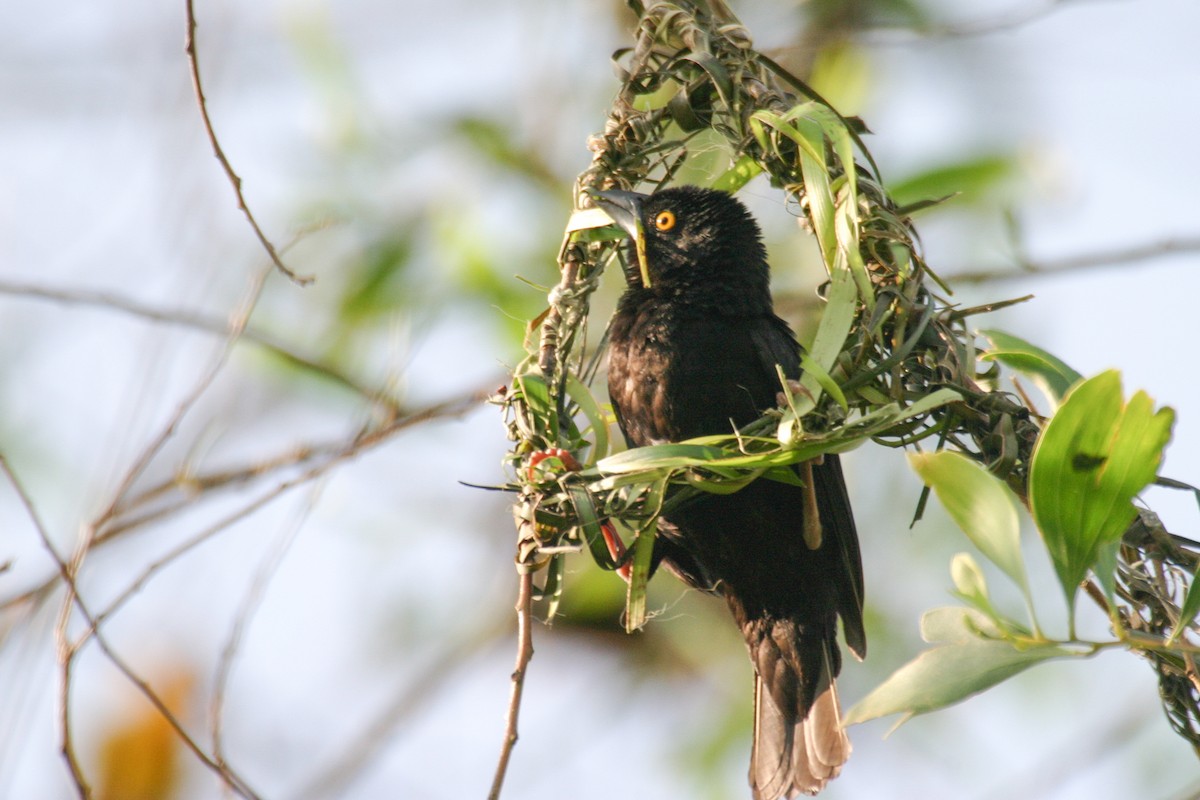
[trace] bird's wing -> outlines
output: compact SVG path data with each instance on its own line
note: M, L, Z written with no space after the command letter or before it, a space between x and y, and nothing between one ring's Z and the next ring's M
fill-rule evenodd
M761 367L770 377L772 383L776 385L776 391L781 391L783 387L778 385L776 365L781 366L787 379L798 379L800 372L800 347L792 331L785 321L773 315L769 317L760 318L749 329ZM776 406L773 394L764 408Z
M839 459L836 455L826 455L822 462L813 464L812 475L820 510L823 533L835 548L841 579L835 583L838 588L837 611L842 620L847 645L859 659L865 657L866 641L862 618L863 596L863 580L860 550L853 515ZM763 371L778 383L776 365L781 366L787 379L798 379L800 375L800 349L789 326L780 318L772 316L751 327L751 332Z
M861 555L853 515L838 456L828 453L820 464L813 464L812 475L818 500L824 538L835 546L842 578L837 583L837 611L843 622L843 632L847 646L861 661L866 655L866 640L862 614L864 597Z

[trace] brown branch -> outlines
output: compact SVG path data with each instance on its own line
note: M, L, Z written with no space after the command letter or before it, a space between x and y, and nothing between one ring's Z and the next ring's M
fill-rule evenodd
M231 324L227 317L179 308L160 308L109 292L80 289L56 288L43 285L0 279L0 294L118 312L149 321L173 325L222 336L231 335ZM399 417L403 413L398 401L385 390L367 386L334 365L321 362L297 352L264 332L246 326L241 333L240 339L256 345L289 363L339 385L382 407L389 414Z
M73 782L81 798L91 798L91 789L74 750L72 738L70 691L72 666L76 650L70 643L67 631L72 605L77 596L74 575L71 567L59 553L31 498L4 455L0 452L0 469L14 489L34 527L43 546L55 564L58 576L68 588L68 595L62 606L55 628L57 655L60 663L59 702L60 750L67 764Z
M204 529L152 563L96 618L97 624L101 623L141 590L154 575L183 555L229 527L254 513L285 493L320 478L335 466L356 457L366 450L384 442L400 430L439 417L464 413L481 401L480 393L476 392L461 398L432 405L386 427L380 433L361 437L335 450L310 450L309 452L323 452L327 457L304 472L273 487L251 502ZM99 544L112 540L113 535L107 534L96 539ZM127 525L123 530L131 530Z
M268 272L264 268L253 277L248 295L241 308L232 316L227 337L223 347L189 393L177 407L170 419L155 438L146 446L123 477L108 506L91 524L90 531L99 532L116 513L121 501L137 479L174 434L184 418L210 387L226 364L261 294ZM90 542L84 541L84 548L90 546Z
M226 783L235 792L248 800L257 800L258 796L239 775L226 765L215 762L185 730L182 724L148 683L142 678L118 655L98 629L95 617L89 610L79 593L75 578L83 562L87 549L88 540L86 535L69 563L59 554L29 495L4 456L0 453L0 469L16 491L42 542L58 568L62 580L68 589L56 629L61 675L59 695L61 735L61 749L80 797L87 799L93 795L74 750L72 732L70 695L73 669L78 655L88 640L95 640L108 659L146 698L172 728L187 748ZM68 630L73 608L77 609L88 626L87 631L75 642L69 641Z
M153 575L174 560L236 522L246 517L288 491L318 478L335 466L387 441L394 435L409 427L437 419L450 419L466 413L480 404L489 392L478 390L449 400L432 404L393 421L377 430L347 442L307 446L295 450L304 457L282 457L238 470L219 473L224 478L209 476L198 479L208 482L198 496L203 496L217 486L243 481L265 474L263 463L271 464L274 470L286 465L300 466L324 455L325 460L292 479L282 482L251 502L203 530L155 562L97 617L97 622L103 622L121 604L137 593ZM142 525L180 511L195 500L190 499L158 512L151 512L128 522L115 522L93 538L91 547L95 549ZM24 605L45 602L63 577L57 572L32 587L0 601L0 611ZM160 495L179 483L174 479L136 496L130 504L135 507L141 498ZM121 520L119 514L112 517L114 521Z
M1182 237L1067 257L1055 260L1037 261L1018 256L1015 262L1016 268L995 267L971 269L942 276L952 284L970 284L1030 277L1047 277L1074 270L1117 266L1141 262L1183 253L1200 253L1200 237Z
M515 668L511 676L512 684L506 722L505 735L488 800L499 800L510 757L518 739L518 721L526 669L533 655L532 634L532 610L533 576L529 569L520 569L519 588L516 607L518 622L518 645Z
M275 267L289 279L300 286L308 285L315 279L311 276L299 276L284 264L278 251L262 230L246 201L242 189L242 180L232 167L220 144L208 112L206 97L202 85L198 61L195 35L197 25L192 0L185 0L187 27L185 47L194 91L205 130L215 156L221 165L234 190L238 205Z
M149 684L135 672L133 668L118 655L104 636L98 631L92 631L90 635L115 667L136 687L174 731L189 751L224 782L231 790L246 800L260 800L260 796L229 765L210 756L184 728L180 721Z
M249 483L289 467L301 467L320 459L327 459L312 473L305 473L300 482L305 482L337 463L353 458L365 450L384 443L396 434L412 426L437 419L447 419L461 416L479 405L488 395L487 390L479 389L414 410L408 410L380 427L351 438L293 447L283 454L244 466L198 474L189 473L176 475L136 495L117 508L109 524L97 537L97 544L177 512L218 489ZM184 492L184 498L130 519L131 512L175 490Z

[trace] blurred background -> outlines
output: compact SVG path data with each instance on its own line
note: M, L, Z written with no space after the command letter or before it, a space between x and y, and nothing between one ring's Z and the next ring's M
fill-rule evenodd
M540 310L568 212L571 186L617 87L608 58L628 42L632 16L620 2L396 3L371 0L196 3L198 56L214 126L253 211L292 269L316 280L303 289L272 272L206 136L188 74L185 2L65 2L0 7L0 450L11 471L0 504L0 797L75 797L63 744L99 797L222 797L218 780L160 719L130 674L170 707L195 741L265 798L459 798L485 795L499 754L515 644L513 533L508 497L461 484L502 484L503 426L483 401L522 356L523 324ZM902 201L960 192L917 218L927 258L965 305L1035 294L1035 299L982 320L1046 347L1086 375L1111 367L1180 414L1163 474L1200 482L1200 407L1193 368L1200 237L1196 202L1200 6L1192 1L745 0L730 3L760 46L806 77L844 113L863 116L883 175ZM654 620L635 636L620 629L624 584L577 556L559 619L537 629L507 798L744 798L750 736L751 667L722 605L662 575L653 584ZM1108 653L1086 662L1043 665L984 695L891 731L892 719L854 727L855 755L826 798L1184 798L1200 791L1195 753L1167 727L1150 667L1125 653ZM850 705L922 649L917 626L921 611L950 603L949 557L970 547L935 505L910 528L921 487L898 452L870 446L845 457L865 557L870 660L844 668L842 698ZM766 229L781 307L804 309L822 276L813 251L777 192L755 182L742 191ZM1175 532L1195 536L1197 510L1191 497L1153 489L1145 498ZM78 608L70 615L52 551L77 558L80 599L102 634L76 648L88 625ZM1031 545L1046 627L1062 619L1060 590ZM601 321L622 287L608 275L594 314ZM245 336L230 346L230 321L247 320ZM991 574L999 595L1018 609L1018 596Z

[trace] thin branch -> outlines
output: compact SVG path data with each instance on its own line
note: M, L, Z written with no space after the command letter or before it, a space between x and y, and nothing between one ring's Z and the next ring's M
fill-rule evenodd
M69 641L67 630L73 603L77 597L74 575L71 568L55 547L48 530L37 511L30 496L12 469L6 457L0 452L0 469L16 492L45 549L57 568L58 576L68 588L67 597L63 603L55 629L57 653L60 665L59 700L60 750L67 764L73 782L80 797L86 799L91 797L91 789L74 750L72 736L70 692L72 667L76 650Z
M998 267L971 269L943 276L946 280L954 284L970 284L1030 277L1047 277L1074 270L1117 266L1147 261L1173 255L1187 253L1200 253L1200 237L1183 237L1078 255L1055 260L1037 261L1019 257L1016 261L1016 269L1009 267Z
M299 276L284 264L276 248L263 232L246 202L242 189L242 180L232 167L220 144L209 115L206 98L202 85L198 61L195 35L197 25L192 0L185 0L187 27L185 48L194 90L205 131L215 156L224 170L234 190L240 208L261 244L268 254L274 266L289 279L300 286L309 285L313 280L313 276Z
M223 347L189 393L178 406L168 422L136 459L121 481L108 507L92 522L91 530L100 531L110 519L114 517L122 499L175 432L183 419L211 386L226 364L261 294L268 272L264 268L253 277L248 295L241 308L232 318L228 328L228 334Z
M518 621L518 645L515 668L512 674L512 685L506 721L505 735L488 800L499 800L510 757L518 739L518 721L526 669L533 655L532 636L532 610L533 576L531 570L521 569L519 577L519 588L516 609Z
M1023 9L1015 9L989 18L976 21L950 22L940 24L932 23L918 27L870 26L866 28L866 41L875 45L908 45L933 39L971 38L1007 32L1039 21L1050 16L1069 4L1080 4L1089 0L1042 0Z
M480 404L489 392L484 390L476 390L456 398L432 404L393 421L373 432L356 438L349 442L333 443L297 448L304 458L267 460L280 469L284 464L300 466L319 456L326 456L325 460L292 479L282 482L251 502L206 528L155 562L96 618L102 623L117 607L138 592L153 575L172 561L236 522L246 517L288 491L322 476L331 468L389 440L393 436L407 428L437 419L450 419L466 413ZM63 576L56 572L31 588L0 601L0 611L24 605L44 602L52 593ZM128 522L112 525L92 541L92 550L103 546L136 527L167 515L151 513ZM260 464L224 473L228 478L227 484L235 481L234 476L245 480L265 474ZM177 484L174 480L139 495L132 503L147 495L156 495ZM172 513L182 510L188 503L181 503L169 508Z
M91 635L108 659L143 695L170 726L186 747L198 759L224 782L234 792L247 800L260 800L260 796L253 790L245 780L226 763L214 760L184 728L181 722L147 682L137 674L129 664L115 652L106 638L98 631L93 631Z
M333 465L354 457L365 450L382 444L403 430L428 421L458 417L477 407L489 395L486 390L478 389L450 399L431 404L416 410L410 410L379 427L349 439L341 438L331 442L296 446L277 456L245 466L208 472L177 475L156 485L133 497L115 511L110 523L97 538L97 544L182 510L202 498L210 496L217 489L249 483L290 467L301 467L320 459L328 459L312 477ZM128 520L131 512L176 489L185 493L182 499Z
M87 549L87 539L85 535L70 563L66 562L53 545L48 530L37 513L31 499L4 456L0 453L0 469L15 489L43 544L59 569L62 580L67 587L67 593L56 629L61 671L60 702L61 747L77 790L81 798L90 798L93 794L74 751L71 734L70 695L73 669L78 655L88 640L94 640L110 661L146 698L173 729L187 748L236 792L249 800L257 800L257 796L239 775L226 765L219 764L209 757L187 732L178 719L148 683L143 679L118 655L98 629L95 618L80 597L75 579ZM89 629L77 642L70 642L67 630L73 607L79 610Z
M49 287L43 285L0 279L0 294L99 309L122 313L149 321L182 327L222 336L230 335L231 327L229 318L180 308L162 308L138 302L134 299L103 291ZM383 390L365 385L335 365L321 362L297 352L268 334L248 326L242 330L240 340L255 344L285 361L344 387L383 407L390 414L398 416L403 413L398 401Z

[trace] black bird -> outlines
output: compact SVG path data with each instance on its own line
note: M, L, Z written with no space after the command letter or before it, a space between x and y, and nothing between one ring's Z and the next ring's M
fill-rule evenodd
M820 791L848 759L851 747L841 723L835 680L842 666L836 624L840 616L847 645L861 659L865 654L861 560L854 522L837 456L796 468L805 487L760 478L732 495L705 495L661 517L654 556L692 586L724 597L745 638L755 670L755 718L750 780L755 800L772 800ZM594 200L634 239L636 256L626 267L627 288L611 322L608 386L617 420L630 447L732 432L776 405L781 386L776 364L790 380L800 377L800 349L791 330L773 311L765 249L756 222L742 204L724 192L683 185L647 195L619 191L593 192Z

